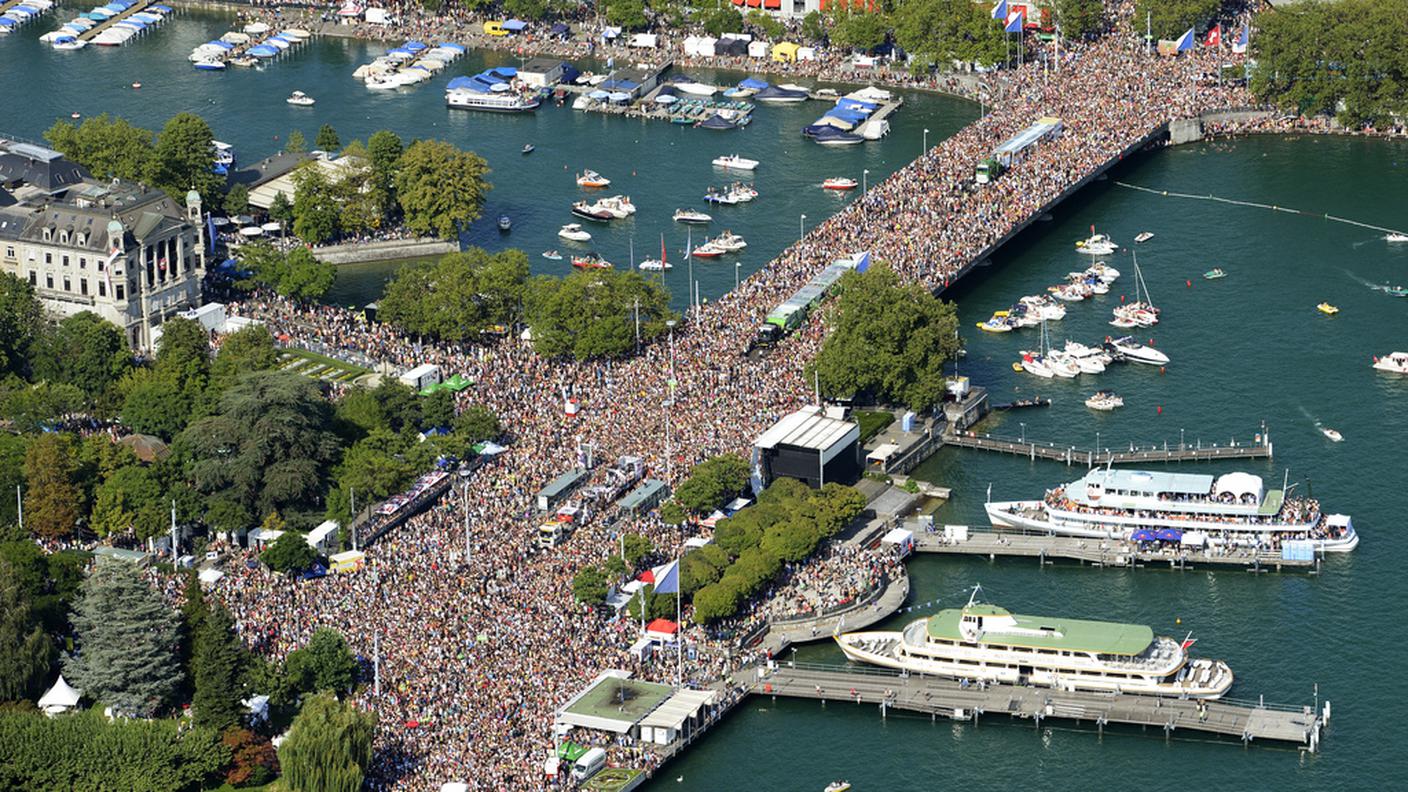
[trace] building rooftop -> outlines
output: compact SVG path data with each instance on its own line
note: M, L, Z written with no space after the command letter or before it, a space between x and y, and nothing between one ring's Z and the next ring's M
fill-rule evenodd
M964 613L979 615L996 622L993 629L984 629L979 638L983 643L1044 649L1132 656L1143 652L1155 639L1150 627L1143 625L1012 614L1000 607L984 603L977 603L962 609L945 609L927 620L927 632L930 637L961 642L960 619Z
M1089 471L1081 481L1087 485L1101 485L1106 490L1158 493L1207 495L1212 491L1214 479L1212 475L1173 473L1158 471L1145 471L1101 468Z
M642 720L670 697L673 692L671 686L629 678L627 671L611 670L602 673L588 686L571 699L558 713L558 721L595 729L623 733Z
M754 446L761 448L773 448L779 445L784 445L824 451L845 440L848 434L857 429L857 423L826 417L814 406L797 411L783 418L767 430L754 441Z

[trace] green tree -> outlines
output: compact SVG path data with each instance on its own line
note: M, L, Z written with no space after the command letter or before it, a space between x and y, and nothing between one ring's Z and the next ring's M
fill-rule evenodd
M605 5L605 15L608 24L628 30L638 30L643 29L649 24L644 0L608 0Z
M730 616L736 612L742 597L742 591L727 578L700 588L693 596L693 616L696 622L701 624Z
M871 267L865 274L850 272L841 279L841 293L828 317L830 330L816 359L806 367L806 378L818 377L822 391L832 397L850 397L865 394L922 411L940 402L944 387L943 366L959 347L956 310L952 303L942 302L919 284L901 286L892 270L882 265Z
M1142 23L1147 21L1155 39L1177 39L1190 27L1200 31L1216 16L1221 6L1221 0L1137 0L1134 13L1135 29L1142 31L1146 26Z
M287 530L260 554L260 560L275 572L286 573L299 572L309 568L317 559L316 553L307 542L304 534L291 530Z
M70 159L84 166L96 178L104 180L115 178L136 182L148 177L154 164L155 152L152 132L135 126L122 119L104 114L87 118L78 126L65 121L56 122L43 136L47 142Z
M454 427L456 434L461 435L467 442L472 443L487 440L497 440L502 434L502 427L496 414L487 407L481 404L471 404L454 419Z
M341 147L341 141L336 131L331 124L325 123L321 126L315 137L314 145L316 149L327 152L331 154L337 153Z
M761 539L760 548L767 553L790 562L801 561L810 555L817 545L820 538L814 526L797 517L787 521L773 525L766 530Z
M438 427L451 428L455 418L455 396L451 391L441 389L422 398L421 408L422 416L421 425L423 429L440 428Z
M551 6L550 0L502 0L501 4L505 14L514 18L526 20L538 20L547 17Z
M452 239L480 215L485 196L491 187L486 179L489 169L485 160L471 152L462 151L452 144L442 141L423 140L412 143L399 159L395 182L397 195L407 228L416 233Z
M0 273L0 375L9 373L23 376L27 373L30 350L42 325L42 310L31 285L26 281L9 273Z
M748 482L750 470L747 461L736 454L723 454L704 461L693 468L689 478L676 490L675 499L682 507L696 514L708 514L738 494Z
M124 379L119 388L123 394L122 417L124 422L136 431L171 439L193 419L207 413L210 407L208 399L214 395L207 392L210 369L210 341L208 332L198 322L180 317L168 320L163 326L163 332L154 367L135 370Z
M697 20L700 26L711 36L717 37L725 33L737 33L743 31L743 18L741 14L730 6L723 3L719 3L697 15Z
M75 446L72 438L69 434L51 433L42 435L30 443L25 456L24 465L26 488L24 495L24 508L26 525L34 535L49 538L69 537L74 534L81 512L82 494L77 482L78 469Z
M249 189L244 183L236 183L226 192L223 202L223 209L230 217L248 213L249 209Z
M746 17L747 24L756 30L764 37L768 39L780 39L786 32L786 28L782 23L769 14L759 9L750 10Z
M340 697L351 689L356 681L357 663L343 636L335 630L328 628L321 628L313 633L306 645L290 653L285 664L285 672L295 689L305 693L332 692Z
M644 558L655 551L654 545L648 537L638 533L626 533L622 539L622 544L626 560L633 566L638 566Z
M508 250L493 254L476 247L444 256L436 262L403 266L387 285L379 304L379 318L413 334L430 336L451 342L465 342L494 325L509 325L517 319L525 293L529 270L527 258L521 250Z
M606 576L599 566L587 566L578 571L572 581L572 590L574 598L579 602L591 605L599 605L604 603L608 594L609 586Z
M666 322L676 316L669 308L667 292L662 286L635 273L610 270L581 270L561 278L542 276L533 279L526 298L526 319L532 330L534 348L544 357L572 356L581 359L624 356L636 348L635 323L638 311L641 341L647 341L667 331Z
M132 357L121 330L92 312L84 311L66 318L42 335L33 359L34 376L51 381L70 384L83 390L90 400L97 401L108 393L132 364Z
M294 216L293 205L282 191L275 194L269 209L269 216L282 224L286 228L293 222Z
M338 442L330 430L331 410L313 382L282 370L248 373L220 396L215 413L190 425L176 441L179 454L189 457L188 476L196 490L208 495L218 493L233 500L251 514L267 514L276 510L287 513L312 509L325 490L327 472L337 452Z
M0 434L0 492L12 493L24 485L24 459L29 439L22 435L5 432ZM0 533L9 528L18 529L18 508L14 498L0 498Z
M373 178L377 191L383 198L382 212L387 215L396 204L395 199L395 182L401 156L404 152L404 146L399 136L389 130L381 130L372 134L367 140L366 149L371 165Z
M53 642L49 639L33 614L28 595L7 558L0 557L0 701L12 701L35 697L44 683L55 653Z
M335 187L341 210L340 224L345 231L356 234L381 227L391 206L390 195L379 178L367 149L360 141L352 141L344 150L341 157L342 166Z
M1002 28L991 19L987 6L979 6L967 0L908 0L898 5L893 15L895 41L910 54L921 68L945 67L954 61L990 66L1006 57L1006 42ZM862 13L851 18L868 16Z
M196 635L193 665L194 693L192 705L196 725L222 730L238 726L243 712L241 687L239 681L242 675L243 650L234 632L233 619L223 606L216 605L202 622Z
M372 757L372 741L376 720L374 715L363 711L350 702L340 702L330 694L319 694L306 700L287 737L279 748L279 760L283 771L282 782L293 792L359 792Z
M225 337L211 366L211 383L218 393L229 387L243 373L268 370L276 366L279 359L270 331L263 324L246 327Z
M365 504L383 499L403 490L419 470L407 457L409 441L385 428L378 428L346 450L342 460L334 470L335 492L340 494L355 492L359 501ZM342 496L337 501L338 511L328 513L329 517L346 523L351 517L349 507Z
M1097 34L1105 28L1104 5L1103 0L1054 0L1054 21L1059 26L1062 36L1071 39L1082 39Z
M275 289L280 295L301 301L314 301L322 298L332 286L336 277L335 265L317 259L309 249L302 247L296 247L287 254L283 276Z
M92 515L92 527L101 536L123 535L130 531L141 540L163 535L168 527L168 519L161 486L153 472L144 466L134 464L119 469L107 476L97 490Z
M303 133L299 129L295 129L290 132L286 138L283 152L291 154L300 154L307 152L307 142Z
M278 770L277 752L269 739L243 728L232 728L223 733L222 742L231 753L231 764L225 776L226 783L232 787L259 786L267 784L277 776Z
M802 18L801 31L803 38L812 42L819 42L825 40L827 35L825 18L817 9L809 12Z
M850 10L844 3L835 4L829 32L829 41L833 46L845 49L868 51L884 43L891 27L891 22L886 14L878 10L872 11L860 5ZM917 2L917 0L909 0L905 5ZM964 0L952 0L959 3Z
M341 208L336 187L316 161L311 161L296 170L292 178L295 186L293 208L295 234L307 243L315 245L331 239L338 234L341 215Z
M134 564L101 558L84 583L71 620L78 638L79 653L62 658L67 679L92 699L128 713L149 717L169 703L181 673L174 652L177 630L165 605Z
M174 196L183 196L189 190L193 189L199 192L205 205L219 206L224 179L212 171L214 156L213 134L207 122L200 116L184 111L169 119L158 136L150 169L150 178L155 185Z

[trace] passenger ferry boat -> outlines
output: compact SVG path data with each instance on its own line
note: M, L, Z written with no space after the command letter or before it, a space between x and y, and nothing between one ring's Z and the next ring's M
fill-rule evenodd
M1233 685L1234 674L1224 661L1191 658L1187 650L1194 642L1190 636L1182 641L1155 635L1149 626L1040 616L1017 615L995 605L975 601L975 595L962 609L947 609L912 622L899 631L871 631L843 634L834 638L850 661L949 678L1059 689L1206 699L1220 699Z
M510 91L496 92L481 92L470 90L451 90L446 92L446 105L451 108L507 113L515 113L532 112L540 106L540 100L531 96L526 97Z
M1262 478L1240 471L1219 476L1112 469L1108 467L1090 470L1083 478L1048 491L1042 500L987 502L984 507L993 526L1059 535L1128 540L1155 534L1162 540L1191 544L1274 547L1284 541L1307 540L1322 552L1350 552L1359 542L1349 515L1323 513L1313 498L1288 497L1283 489L1264 490Z

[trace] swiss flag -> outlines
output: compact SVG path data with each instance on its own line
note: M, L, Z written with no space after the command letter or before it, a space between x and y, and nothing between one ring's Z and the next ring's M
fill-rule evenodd
M1208 31L1206 39L1206 46L1213 47L1219 47L1221 43L1221 26L1218 24Z

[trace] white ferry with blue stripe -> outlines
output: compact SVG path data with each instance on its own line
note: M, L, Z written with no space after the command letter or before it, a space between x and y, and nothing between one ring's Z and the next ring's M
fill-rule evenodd
M1275 549L1291 541L1308 542L1317 552L1350 552L1359 540L1348 514L1324 514L1316 498L1292 496L1282 489L1266 490L1260 477L1240 471L1219 476L1116 469L1093 468L1083 478L1048 491L1042 500L989 502L984 505L993 527L1090 538Z

